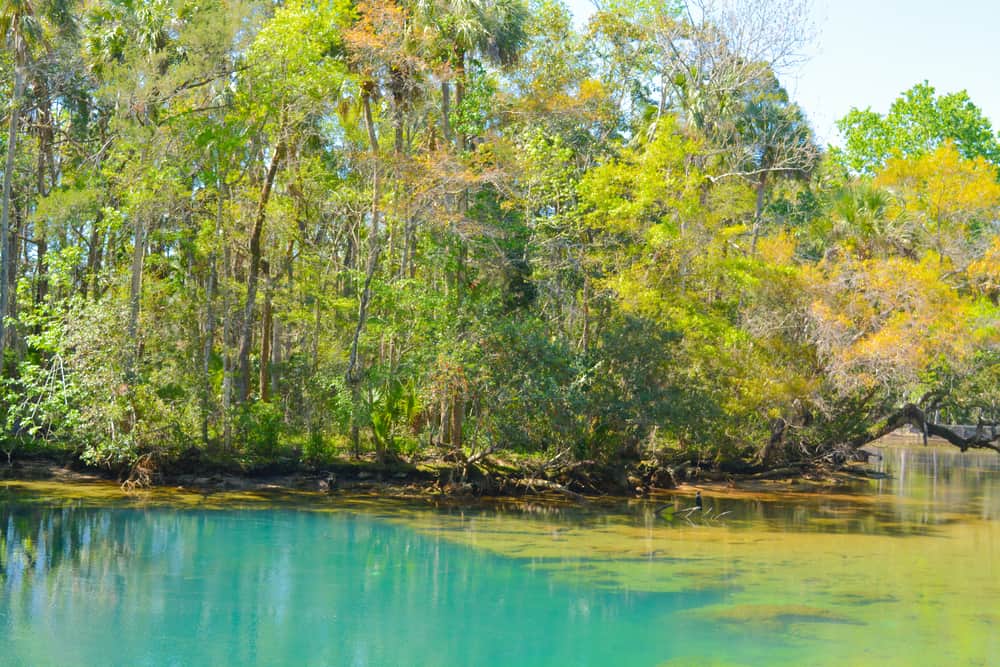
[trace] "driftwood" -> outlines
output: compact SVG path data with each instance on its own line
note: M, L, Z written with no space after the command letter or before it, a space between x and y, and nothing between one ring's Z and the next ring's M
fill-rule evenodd
M531 478L519 479L514 481L515 486L536 493L540 490L557 492L563 494L579 503L584 504L588 502L584 496L569 489L557 483L542 479Z

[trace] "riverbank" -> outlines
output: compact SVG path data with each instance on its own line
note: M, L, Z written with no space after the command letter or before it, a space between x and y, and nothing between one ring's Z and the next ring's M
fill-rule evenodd
M850 463L837 466L800 464L768 470L730 471L683 465L669 466L647 461L616 465L579 462L551 470L531 469L521 462L491 459L469 463L443 459L414 462L398 461L380 464L373 461L346 459L311 468L286 462L243 470L234 467L188 460L182 460L140 470L121 471L85 466L80 461L44 456L17 459L10 465L0 465L0 481L47 481L71 484L107 483L119 485L125 494L146 489L188 491L203 494L230 492L308 492L332 495L368 494L404 498L532 498L583 504L602 498L620 499L694 494L696 490L715 495L731 496L750 493L831 491L852 486L881 474L864 463Z

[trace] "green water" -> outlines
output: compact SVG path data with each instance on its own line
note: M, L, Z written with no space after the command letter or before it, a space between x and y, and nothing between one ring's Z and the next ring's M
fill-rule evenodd
M723 489L706 493L706 515L668 520L653 510L664 503L687 508L691 496L578 508L516 503L445 509L364 498L165 494L124 498L114 488L34 483L0 484L0 665L314 665L377 666L554 665L1000 665L1000 515L1000 457L934 448L890 448L877 465L890 477L823 494L797 492L793 484L765 494Z

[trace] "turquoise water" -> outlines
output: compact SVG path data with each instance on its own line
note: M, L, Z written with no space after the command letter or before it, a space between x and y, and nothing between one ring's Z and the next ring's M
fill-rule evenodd
M665 520L643 502L585 509L503 505L432 510L399 504L305 498L276 506L236 499L203 509L189 498L183 507L92 493L74 500L73 489L7 484L0 493L0 665L348 665L352 666L577 665L697 665L867 664L1000 665L1000 641L993 636L1000 617L1000 467L989 457L957 457L949 450L891 450L879 464L891 477L842 494L745 493L716 490L705 494L710 518Z
M649 632L649 623L674 612L719 600L720 592L664 593L623 593L557 582L519 562L421 536L410 530L366 517L288 511L226 512L61 509L6 515L7 549L0 617L0 632L6 638L3 664L44 665L502 665L610 665L626 654L643 665L681 652L689 637ZM16 524L37 535L33 568L14 554Z

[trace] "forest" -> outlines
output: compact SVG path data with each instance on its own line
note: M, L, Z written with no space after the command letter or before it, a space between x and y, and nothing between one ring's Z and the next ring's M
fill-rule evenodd
M7 462L35 451L60 452L93 466L117 469L187 457L251 468L277 462L320 467L333 461L518 460L537 466L652 460L758 470L804 461L835 461L902 425L962 447L1000 450L1000 139L970 96L917 82L886 110L855 109L838 122L842 142L824 147L779 78L800 60L811 37L804 0L604 0L582 26L560 0L0 0L3 184L0 229L0 423Z

